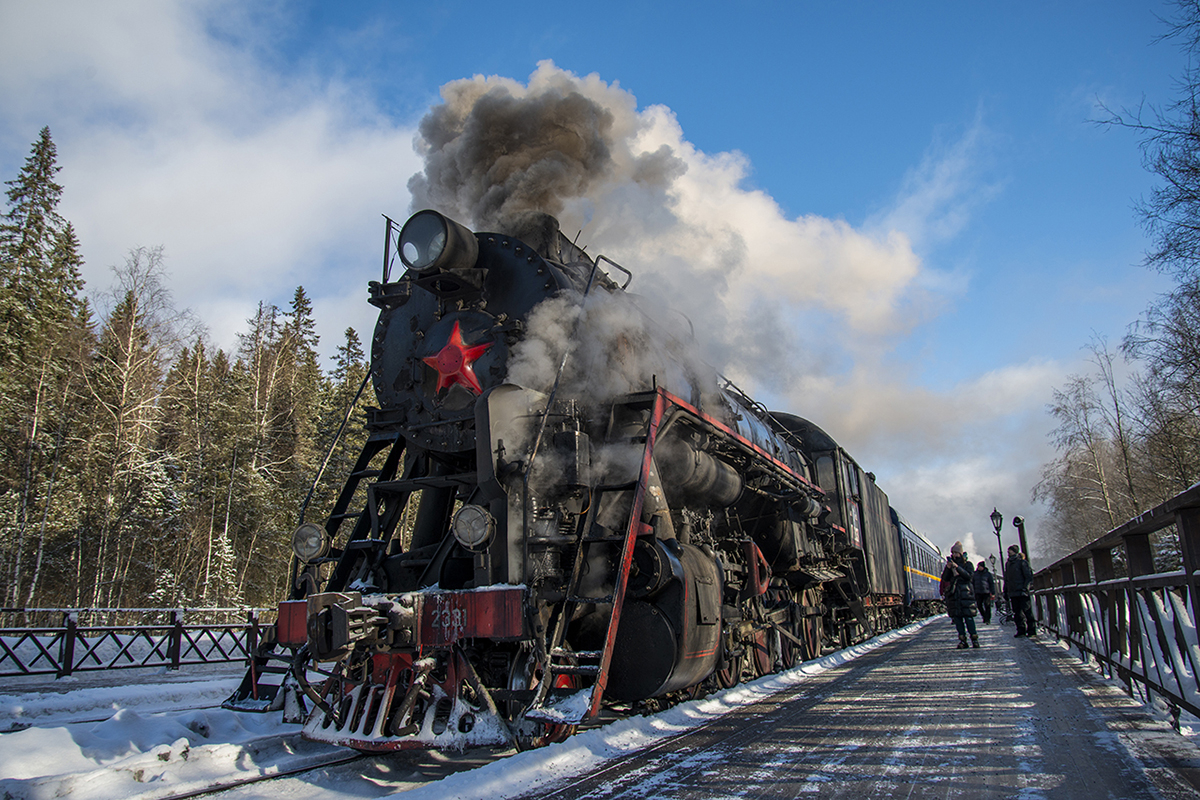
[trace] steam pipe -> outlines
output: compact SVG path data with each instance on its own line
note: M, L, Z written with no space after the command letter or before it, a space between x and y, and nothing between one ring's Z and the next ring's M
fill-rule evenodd
M736 469L727 463L705 452L696 450L681 440L673 439L662 443L659 448L655 460L662 477L664 485L689 497L703 500L715 506L726 507L735 503L742 493L743 483Z

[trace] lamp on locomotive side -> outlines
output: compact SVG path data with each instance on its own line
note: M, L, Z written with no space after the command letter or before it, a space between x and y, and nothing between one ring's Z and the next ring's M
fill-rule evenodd
M322 558L328 553L330 544L329 536L323 527L314 523L307 522L302 524L294 531L292 539L292 549L298 559L303 563L307 564Z

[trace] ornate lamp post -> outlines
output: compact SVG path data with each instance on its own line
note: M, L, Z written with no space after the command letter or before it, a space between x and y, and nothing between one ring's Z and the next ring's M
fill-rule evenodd
M1003 523L1003 515L994 507L993 511L990 516L997 538L998 550L999 557L1003 560L1004 554L1000 533Z
M998 554L1002 568L1004 562L1004 552L1000 533L1003 522L1003 515L994 507L993 511L990 516L995 532L997 538ZM1004 598L1003 587L1003 568L1000 573L995 573L995 578L1000 588L1000 596ZM993 573L995 571L993 566Z

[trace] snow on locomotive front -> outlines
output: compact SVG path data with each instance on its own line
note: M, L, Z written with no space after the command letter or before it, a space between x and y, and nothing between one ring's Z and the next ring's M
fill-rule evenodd
M599 712L602 702L640 702L688 689L716 676L736 683L746 642L762 644L763 671L770 671L781 650L820 650L796 616L822 613L815 595L807 611L771 573L790 574L793 588L825 581L832 556L815 523L823 505L807 464L745 397L718 385L717 376L630 304L622 288L599 265L605 258L591 259L560 234L553 218L538 214L513 222L513 234L475 233L434 211L421 211L406 222L396 241L404 275L372 284L370 302L381 309L372 344L372 380L380 408L369 411L367 443L325 525L303 524L294 537L297 564L294 599L281 605L279 641L302 649L296 677L314 705L304 735L368 750L513 743L525 746L559 738Z

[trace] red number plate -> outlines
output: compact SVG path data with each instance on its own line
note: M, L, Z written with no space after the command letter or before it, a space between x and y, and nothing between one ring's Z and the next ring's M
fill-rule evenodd
M504 588L491 590L445 591L422 595L421 620L419 642L422 646L447 646L461 639L481 638L494 639L518 639L526 637L523 613L523 588Z

